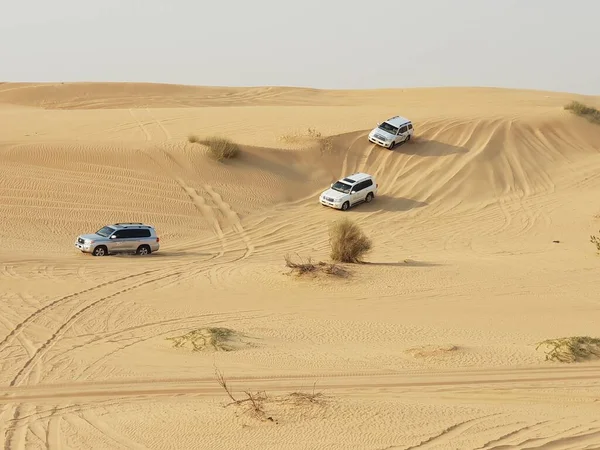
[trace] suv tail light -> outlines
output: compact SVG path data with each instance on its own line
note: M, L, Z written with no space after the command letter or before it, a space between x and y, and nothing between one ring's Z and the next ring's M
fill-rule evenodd
M158 237L156 237L156 242L159 242L160 240L160 238Z

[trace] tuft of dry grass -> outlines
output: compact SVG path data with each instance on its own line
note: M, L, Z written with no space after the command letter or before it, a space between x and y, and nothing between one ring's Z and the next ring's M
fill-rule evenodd
M592 235L590 237L590 242L594 244L599 252L600 252L600 237Z
M444 357L459 350L458 346L451 344L447 344L443 345L425 345L409 348L404 351L409 354L415 358Z
M286 266L291 269L291 273L295 273L298 275L302 275L310 273L314 274L321 273L341 277L349 276L347 270L337 264L327 263L322 261L314 264L310 256L305 263L299 255L300 262L294 262L289 254L284 255Z
M289 144L295 144L309 142L316 143L322 156L329 153L333 150L333 143L331 138L323 136L321 132L314 128L309 127L306 131L301 133L295 132L290 133L280 136L280 140Z
M332 224L329 231L330 243L331 249L330 256L333 261L348 263L363 263L362 259L372 248L372 241L362 231L359 226L348 218L344 218Z
M576 336L574 337L566 337L555 339L549 339L538 343L536 350L543 345L549 349L546 353L545 360L557 361L567 363L577 362L595 357L600 358L600 339L586 336Z
M572 112L575 114L585 118L593 123L600 124L600 111L597 109L586 105L576 101L572 101L572 102L564 106L564 109Z
M288 396L288 400L293 403L297 405L310 404L322 404L326 396L321 392L316 392L316 381L313 385L312 392L303 392L299 391L293 392Z
M209 137L204 139L200 139L196 136L190 135L187 140L192 143L198 143L207 147L207 151L209 156L218 161L222 161L226 159L232 159L238 156L241 150L238 144L229 140L229 139L221 137Z

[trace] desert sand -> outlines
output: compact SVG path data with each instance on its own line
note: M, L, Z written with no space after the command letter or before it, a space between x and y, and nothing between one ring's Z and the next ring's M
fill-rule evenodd
M561 93L483 88L448 88L346 91L281 88L240 88L108 83L2 83L0 87L0 443L6 449L502 449L600 449L600 362L594 358L568 363L548 359L539 341L570 336L600 337L600 257L590 239L600 228L600 127L562 108L573 99L600 108L600 98ZM357 222L374 243L366 264L348 264L349 277L289 275L284 255L329 261L328 226L344 216ZM160 235L161 251L145 257L123 255L92 257L74 249L75 237L118 221L150 222ZM337 178L359 171L376 175L380 193L374 201L343 212L320 206L317 195ZM415 138L391 151L370 144L366 136L376 123L399 113L414 120ZM188 135L228 137L241 145L239 158L220 162L207 157L204 145L188 142ZM221 372L235 400L255 399L234 404L216 378Z

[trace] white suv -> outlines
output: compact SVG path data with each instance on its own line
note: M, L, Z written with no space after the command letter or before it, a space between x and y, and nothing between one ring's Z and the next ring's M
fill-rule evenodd
M391 150L397 144L409 141L414 133L413 125L410 120L400 116L395 116L381 123L369 133L368 137L369 141L376 144Z
M378 190L378 185L374 177L365 173L355 173L337 181L330 186L332 187L321 194L319 199L321 204L327 206L345 211L357 204L364 202L368 203L372 201Z

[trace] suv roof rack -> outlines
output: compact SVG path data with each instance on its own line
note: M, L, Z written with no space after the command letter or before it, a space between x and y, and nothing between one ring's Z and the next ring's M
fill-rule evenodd
M143 225L143 223L135 222L124 222L120 223L116 223L113 225Z

